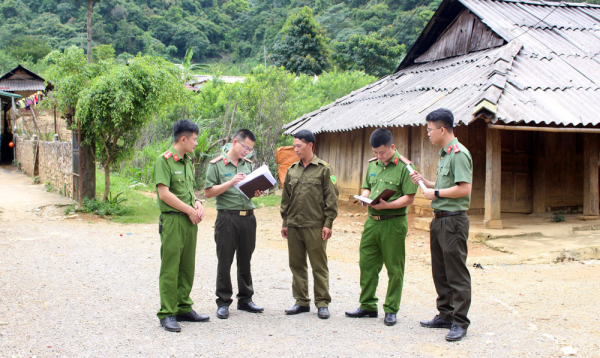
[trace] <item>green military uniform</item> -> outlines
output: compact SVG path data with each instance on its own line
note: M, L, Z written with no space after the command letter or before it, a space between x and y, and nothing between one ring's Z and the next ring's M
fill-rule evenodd
M395 209L376 210L369 205L368 209L369 217L365 224L360 245L360 259L359 263L361 274L360 280L361 290L360 301L362 310L377 311L377 301L376 292L380 272L384 263L388 273L388 286L384 308L385 313L397 313L400 305L405 263L405 239L408 231L407 212L407 207ZM375 158L370 160L363 183L361 188L370 190L370 199L375 199L385 188L397 191L387 202L391 202L405 195L411 195L416 193L417 187L412 181L408 170L401 160L401 155L396 151L387 165Z
M289 265L293 275L292 290L297 305L304 306L309 306L308 282L307 253L313 270L315 303L316 307L327 307L331 300L329 292L329 275L326 250L327 240L322 240L322 231L323 227L331 228L338 211L337 202L339 193L332 167L315 155L309 164L305 168L301 161L293 163L288 170L284 182L280 211L283 219L283 227L287 227L289 260Z
M431 223L430 238L430 243L432 259L432 270L434 282L438 296L437 303L440 318L444 319L464 328L468 328L470 321L467 316L471 301L471 283L470 274L466 264L468 249L467 244L469 225L469 219L466 213L470 204L470 195L458 198L436 198L431 202L435 217ZM472 175L473 167L471 155L467 149L454 138L447 146L439 151L440 158L438 165L435 189L443 189L450 188L461 182L472 183Z
M159 287L161 303L161 307L157 315L161 319L173 315L184 314L192 310L193 302L189 296L194 280L197 231L197 225L192 224L187 214L182 213L166 204L158 195L158 184L162 184L168 187L170 192L183 202L193 207L195 202L195 197L193 189L194 181L193 165L188 155L182 156L173 148L157 157L155 164L154 181L157 186L157 200L159 209L162 213L160 218L161 254L161 264L159 280Z
M216 288L217 306L231 306L233 292L230 273L234 257L237 250L237 274L238 290L237 299L240 304L251 302L254 293L251 272L251 258L255 249L256 239L256 219L253 213L255 206L251 200L247 198L235 186L216 197L216 205L218 212L217 219L215 223L215 238L218 262ZM211 160L208 167L205 183L205 189L228 182L238 173L248 174L252 173L252 165L250 160L244 158L239 160L236 168L225 155Z

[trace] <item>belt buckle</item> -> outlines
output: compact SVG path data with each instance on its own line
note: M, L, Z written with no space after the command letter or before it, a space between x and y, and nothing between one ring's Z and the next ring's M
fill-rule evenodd
M372 218L376 221L380 221L381 219L381 217L379 216L372 216Z
M248 211L239 211L239 216L246 216L248 215Z

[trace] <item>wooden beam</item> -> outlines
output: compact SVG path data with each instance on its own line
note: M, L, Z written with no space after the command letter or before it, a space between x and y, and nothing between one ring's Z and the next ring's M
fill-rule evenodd
M501 132L488 127L486 130L486 175L484 224L485 228L498 229L504 228L501 221Z
M584 191L583 195L584 199L583 208L583 213L584 217L594 217L598 218L599 212L599 194L598 171L599 153L598 136L594 134L586 134L584 137L584 152L583 156L584 166Z
M534 145L533 182L533 213L544 213L546 210L546 175L545 160L547 153L545 147L545 139L544 141L545 134L539 132L534 135Z

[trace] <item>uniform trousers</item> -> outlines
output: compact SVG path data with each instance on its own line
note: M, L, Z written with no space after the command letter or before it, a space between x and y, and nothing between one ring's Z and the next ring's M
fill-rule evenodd
M254 215L242 216L232 213L218 212L214 233L218 261L216 287L216 302L218 306L229 306L233 301L232 299L233 291L231 279L231 267L235 256L237 265L237 273L238 293L236 297L239 303L247 303L252 301L252 297L254 293L251 271L251 261L252 255L255 249L256 239L256 219Z
M168 316L187 313L192 310L193 301L189 296L193 285L195 269L196 244L198 227L192 223L187 215L162 214L161 219L162 224L161 241L161 265L159 279L159 287L161 306L157 314L158 318L162 319Z
M402 292L405 263L405 241L408 229L407 217L403 215L393 218L377 221L369 217L366 221L361 239L359 264L360 268L360 284L361 288L360 307L365 310L372 311L377 311L377 301L376 291L379 281L379 275L384 263L388 274L388 284L385 302L383 308L386 313L397 313L400 305Z
M289 258L289 266L293 275L292 286L292 292L298 306L310 306L310 301L308 290L308 276L307 255L312 268L314 284L314 299L316 307L327 307L331 301L331 297L329 293L329 275L327 255L326 253L327 241L322 239L322 227L288 227L287 237Z
M436 303L440 318L450 321L463 328L468 328L470 321L467 317L471 302L471 280L470 273L466 265L468 250L467 243L469 227L469 219L466 213L458 215L439 218L434 218L431 224L430 239L430 245L432 260L432 273L435 287L438 295Z

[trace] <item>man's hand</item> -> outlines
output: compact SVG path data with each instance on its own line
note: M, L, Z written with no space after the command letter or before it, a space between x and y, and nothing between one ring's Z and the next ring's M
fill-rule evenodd
M283 238L287 239L287 234L288 228L286 227L282 227L281 234Z
M231 184L233 186L244 180L246 177L247 176L243 173L238 173L229 181Z
M424 180L424 179L420 173L416 171L415 171L411 174L410 175L412 180L414 184L418 184L419 179L420 180Z
M189 218L193 225L197 225L201 220L199 216L199 214L197 210L193 209L192 210L188 215Z
M424 196L429 200L434 200L436 198L435 195L435 190L433 189L428 189L424 191L423 192Z
M332 229L325 227L323 227L322 232L322 236L323 240L325 240L329 239L332 235Z
M194 208L196 209L198 213L198 217L200 221L202 221L204 217L204 209L200 201L196 201L195 204Z
M370 206L372 207L376 210L381 210L388 209L389 205L385 200L380 200L378 204L372 205Z
M264 194L264 191L256 190L254 194L255 197L258 197Z

